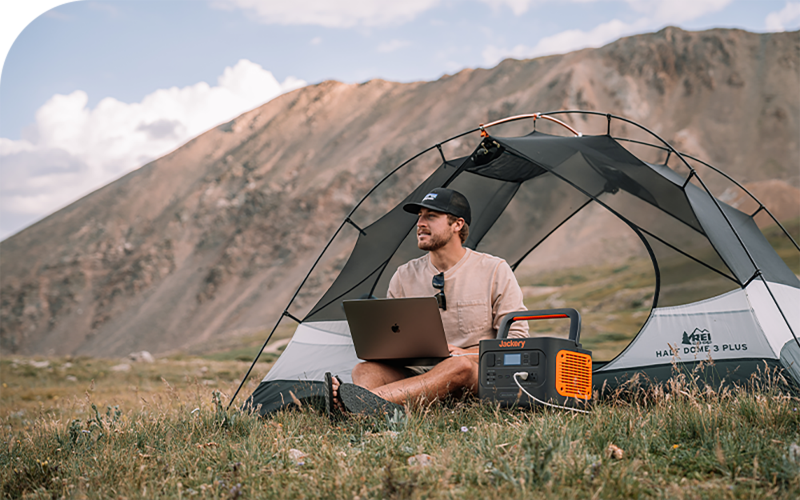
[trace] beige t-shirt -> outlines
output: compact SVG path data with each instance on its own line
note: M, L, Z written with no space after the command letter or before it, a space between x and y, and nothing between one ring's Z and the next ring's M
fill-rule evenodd
M444 291L447 309L440 311L448 343L463 348L478 346L480 340L496 338L501 320L507 313L526 310L521 290L509 265L501 258L467 249L466 253L459 262L445 273ZM426 254L399 267L391 279L387 294L391 298L435 296L439 291L432 286L432 277L440 272L431 264L430 255ZM528 326L526 322L515 322L511 326L508 336L513 338L528 337Z

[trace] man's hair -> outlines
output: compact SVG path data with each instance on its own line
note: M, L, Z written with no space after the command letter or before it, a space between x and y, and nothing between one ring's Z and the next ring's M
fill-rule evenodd
M463 245L465 243L469 235L469 227L465 221L459 233L459 236ZM460 218L450 214L445 214L447 215L448 223L451 225L456 222Z

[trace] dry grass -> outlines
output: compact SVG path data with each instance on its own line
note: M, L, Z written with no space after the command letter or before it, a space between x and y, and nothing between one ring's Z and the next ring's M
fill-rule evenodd
M800 493L800 400L782 391L773 374L762 374L753 390L700 388L690 376L678 375L668 386L621 391L596 406L588 417L556 411L504 410L473 400L418 405L405 417L348 419L333 425L310 405L265 419L223 408L227 401L216 392L230 393L247 363L215 362L199 359L132 365L128 372L109 371L117 361L51 359L49 368L34 368L27 359L2 359L3 396L0 477L3 497L14 498L528 498L797 498ZM72 388L57 382L66 372L79 379ZM259 376L245 390L249 395Z
M773 373L763 372L748 389L701 387L690 373L676 376L665 386L645 388L633 384L598 403L588 417L550 410L502 410L472 399L415 406L407 415L388 418L351 418L333 425L309 404L264 419L224 408L264 337L220 344L204 357L183 356L148 364L89 358L0 358L2 441L0 448L0 492L4 498L672 498L799 498L800 488L800 402ZM583 341L597 359L609 359L625 346L647 317L651 289L649 261L632 261L619 266L568 270L524 284L559 287L556 294L530 294L525 303L531 308L572 306L583 312ZM238 399L251 394L278 353L264 355ZM533 334L566 334L566 324L534 323ZM796 273L796 252L787 242L772 242ZM773 227L765 231L771 241L779 238ZM291 330L277 332L276 338L289 337ZM796 235L798 221L789 229Z
M91 404L95 403L104 411L107 406L118 407L126 416L157 405L171 407L171 400L179 400L188 405L195 403L196 407L209 402L209 394L214 390L232 394L249 366L249 361L217 361L201 358L160 359L153 363L135 363L130 361L94 358L30 358L14 356L0 359L0 379L2 383L2 397L0 401L0 416L6 425L16 429L29 427L40 418L52 418L66 422L76 418L86 420L92 415ZM271 363L259 363L242 392L252 392L271 366Z

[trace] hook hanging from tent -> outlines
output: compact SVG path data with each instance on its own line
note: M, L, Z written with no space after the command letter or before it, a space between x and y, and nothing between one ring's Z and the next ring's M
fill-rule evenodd
M498 158L505 150L498 142L490 138L484 138L476 151L472 156L471 159L477 166L484 165Z
M437 144L436 143L436 148L437 148L440 155L442 159L442 161L446 163L447 161L447 160L443 152L441 145L441 143Z

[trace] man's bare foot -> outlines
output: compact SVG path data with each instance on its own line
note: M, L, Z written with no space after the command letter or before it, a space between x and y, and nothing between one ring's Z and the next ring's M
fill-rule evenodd
M333 399L334 404L341 413L346 413L346 408L342 403L338 396L338 391L340 384L338 377L334 376L331 380L331 384Z

